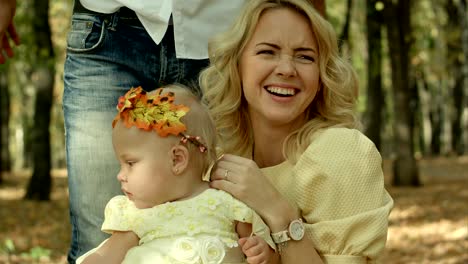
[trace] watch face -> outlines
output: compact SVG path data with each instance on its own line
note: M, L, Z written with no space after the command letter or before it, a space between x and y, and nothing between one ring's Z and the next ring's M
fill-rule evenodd
M303 238L304 234L304 226L301 220L295 220L293 221L292 221L289 228L289 232L291 239L296 240L300 240Z

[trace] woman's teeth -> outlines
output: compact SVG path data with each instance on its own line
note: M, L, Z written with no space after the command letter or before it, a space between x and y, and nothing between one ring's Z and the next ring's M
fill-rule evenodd
M267 87L266 89L269 93L280 96L292 96L296 94L296 93L295 89L288 88L274 87Z

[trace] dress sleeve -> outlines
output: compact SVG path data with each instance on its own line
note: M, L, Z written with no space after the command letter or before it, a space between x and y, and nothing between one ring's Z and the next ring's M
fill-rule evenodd
M133 231L132 227L133 223L131 215L134 210L134 207L131 201L125 196L120 195L112 198L107 204L105 208L105 218L101 230L106 233L112 234L114 230L115 231Z
M270 234L271 232L269 228L260 216L252 209L242 202L238 200L231 196L230 199L230 211L232 215L233 220L252 224L252 233L263 238L267 242L270 247L276 251L276 245L273 241Z
M388 226L388 217L394 201L385 190L381 156L371 141L357 130L341 128L330 128L318 135L297 162L293 172L295 178L294 185L287 189L292 191L295 200L302 211L302 215L306 222L306 234L313 242L317 250L327 263L373 263L383 251L386 241Z

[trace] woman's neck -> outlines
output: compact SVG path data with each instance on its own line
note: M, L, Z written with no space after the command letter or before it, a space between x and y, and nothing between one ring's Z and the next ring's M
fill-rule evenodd
M257 164L260 168L273 166L281 163L286 159L283 155L283 144L285 139L289 133L289 131L282 131L281 129L268 127L259 125L252 125L254 133L254 145L252 151L252 158Z
M250 113L252 122L251 125L254 135L254 144L252 152L252 158L260 168L269 167L277 165L285 161L285 158L283 154L283 145L285 140L289 134L303 126L307 122L305 114L298 116L295 120L291 120L289 123L281 125L276 125L263 118L258 118L252 117L253 113Z

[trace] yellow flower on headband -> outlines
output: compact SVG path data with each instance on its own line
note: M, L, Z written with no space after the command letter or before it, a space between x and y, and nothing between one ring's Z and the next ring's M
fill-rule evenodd
M179 135L186 130L186 126L181 122L180 118L186 115L190 109L186 106L181 104L178 105L174 104L174 93L170 92L162 94L163 88L157 89L154 94L148 94L140 87L133 88L133 86L125 95L120 97L118 102L117 109L119 112L113 121L112 125L114 128L118 120L122 120L125 126L129 128L135 126L146 131L155 130L161 137L165 137L170 134L175 135Z

